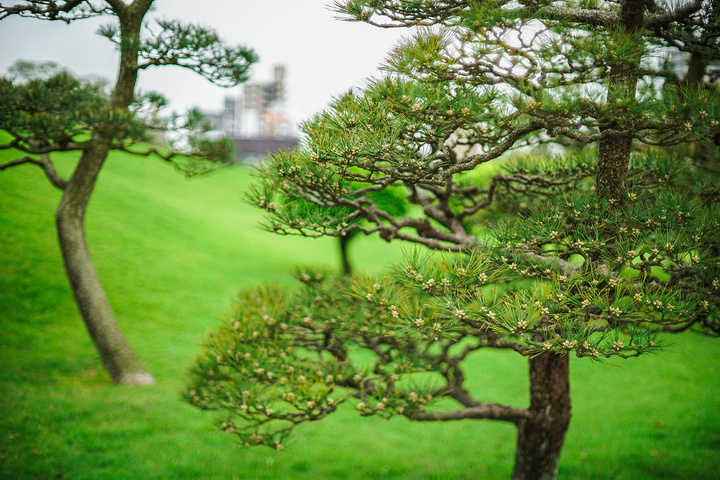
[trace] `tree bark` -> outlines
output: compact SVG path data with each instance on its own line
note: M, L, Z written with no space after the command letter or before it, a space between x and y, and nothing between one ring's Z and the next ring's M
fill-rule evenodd
M602 196L615 199L621 202L623 195L623 190L626 181L632 147L632 138L621 133L614 133L601 141L599 145L598 158L598 168L596 176L596 191Z
M632 137L623 121L624 113L620 110L611 125L603 129L605 136L599 143L598 170L596 176L596 191L602 196L622 201L622 194L627 174L632 144ZM611 66L608 85L607 102L608 108L612 108L616 102L634 98L636 94L638 75L638 68L641 58L639 57L630 63L618 63ZM619 27L623 33L630 34L641 28L643 24L646 5L645 0L621 0L618 14L619 20Z
M153 377L143 369L137 356L121 331L92 262L86 239L84 221L89 200L97 178L108 152L109 147L98 142L90 149L84 152L63 194L56 216L56 222L59 241L66 272L82 318L105 367L114 382L121 384L150 384L154 382Z
M66 272L84 323L101 358L103 365L115 383L148 385L154 383L153 376L144 370L136 354L122 333L91 259L85 232L85 218L89 201L101 169L110 151L112 132L95 131L88 149L84 150L78 164L65 188L56 215L56 223L59 242ZM110 108L126 109L132 101L137 79L137 60L141 23L153 0L141 0L128 5L115 0L109 2L120 21L122 42L119 74L110 101Z
M569 377L569 357L548 352L529 360L530 392L530 411L535 419L525 419L518 422L518 433L515 464L512 480L555 480L557 473L559 460L571 416Z
M342 271L343 275L352 275L352 266L349 259L348 245L349 245L351 239L356 235L356 231L352 231L339 237L341 259L342 267Z

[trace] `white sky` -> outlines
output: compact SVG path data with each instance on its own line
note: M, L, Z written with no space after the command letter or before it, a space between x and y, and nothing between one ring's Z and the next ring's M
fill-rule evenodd
M399 29L386 30L358 23L339 21L328 7L332 0L157 0L149 17L175 19L213 27L224 41L253 48L261 60L252 67L250 82L265 82L271 79L274 64L286 64L287 112L290 120L296 123L323 109L333 97L355 86L362 86L366 78L376 74L386 54L404 32ZM54 61L79 75L97 74L112 80L117 69L118 56L113 44L95 33L98 26L109 21L108 17L77 21L69 24L11 17L0 21L0 75L16 60ZM194 73L177 67L154 67L140 73L139 89L159 91L169 98L173 109L180 111L197 105L207 111L220 111L224 96L240 94L242 86L227 90L214 86Z

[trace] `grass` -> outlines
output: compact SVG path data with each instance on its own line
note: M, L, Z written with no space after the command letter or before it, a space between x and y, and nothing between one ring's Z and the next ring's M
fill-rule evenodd
M59 196L36 167L24 166L0 172L0 478L29 480L54 478L99 479L502 479L510 477L514 450L515 428L497 422L470 422L414 424L399 418L386 422L344 410L327 420L300 428L284 452L242 448L212 425L211 417L178 401L183 375L215 317L228 309L237 289L262 281L293 282L287 270L299 262L339 268L338 248L332 239L317 240L275 236L255 228L261 214L239 200L249 178L246 170L237 167L189 182L158 161L115 155L104 168L87 219L89 240L95 263L125 333L158 383L150 388L113 386L103 370L78 314L64 274L54 230L53 215ZM677 337L666 352L606 366L572 359L574 415L561 462L560 477L575 479L720 479L720 350L714 340L688 334ZM473 359L472 388L483 399L526 405L527 381L523 359L509 352L480 352ZM352 244L354 261L362 269L376 269L399 256L400 246L371 238ZM66 173L74 160L62 157L60 169Z

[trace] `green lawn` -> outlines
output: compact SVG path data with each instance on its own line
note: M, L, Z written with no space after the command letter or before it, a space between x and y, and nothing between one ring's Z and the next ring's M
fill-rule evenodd
M118 155L110 159L101 176L87 220L89 238L95 262L124 331L157 382L153 387L118 387L110 384L79 317L64 275L52 220L59 195L35 166L0 171L0 479L386 479L506 479L511 474L515 428L491 421L417 425L404 420L361 419L354 411L342 411L329 420L300 428L284 452L237 447L232 437L215 429L211 416L179 402L182 377L215 317L229 308L236 290L260 281L292 282L288 270L297 263L311 263L339 269L338 247L333 239L317 240L275 236L255 228L261 213L243 203L240 197L249 180L247 170L237 167L189 181L158 161ZM572 370L574 416L561 462L560 477L575 479L720 479L720 343L690 333L677 338L667 352L606 366L573 359ZM479 352L474 358L473 387L482 399L527 404L525 362L510 352ZM399 256L401 246L372 238L353 243L354 262L363 269L376 269ZM73 159L64 157L61 170L66 172Z

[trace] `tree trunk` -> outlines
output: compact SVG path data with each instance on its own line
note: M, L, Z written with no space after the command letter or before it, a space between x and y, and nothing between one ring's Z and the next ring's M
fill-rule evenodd
M340 248L342 268L342 273L345 275L352 275L352 267L349 260L348 244L349 244L351 239L357 234L353 231L339 237Z
M621 204L628 170L632 147L632 137L629 133L629 126L624 124L625 115L624 111L618 111L612 124L602 132L606 135L599 143L598 167L596 177L596 191L598 195L616 200ZM607 105L611 106L616 102L630 99L635 97L638 75L638 66L640 59L634 64L616 64L611 67L609 81L607 97Z
M56 222L60 247L67 275L83 320L106 369L115 383L124 384L154 384L154 378L143 369L137 356L121 331L99 279L91 259L86 239L84 221L89 200L98 175L109 150L108 145L101 141L96 141L90 150L84 152L63 194L56 216Z
M632 138L619 133L608 136L599 143L598 162L598 167L595 181L598 194L607 198L615 199L621 203L623 199L623 193L628 171L632 147Z
M711 61L714 57L715 53L711 48L697 46L690 57L686 74L682 82L684 86L690 89L697 89L704 88L704 78ZM706 142L693 142L694 155L692 156L693 164L698 168L702 170L701 174L715 174L720 173L716 146L712 146ZM708 41L708 35L706 32L702 37L703 42ZM713 140L716 145L720 144L717 134ZM683 92L681 89L680 93L682 96Z
M515 465L512 480L553 480L557 477L558 464L571 416L569 380L569 357L548 352L529 360L530 394L530 411L536 415L536 420L523 420L518 423L518 434Z
M596 177L596 191L602 196L622 201L622 194L627 174L632 144L632 137L629 133L630 127L624 124L625 114L619 110L613 123L602 129L607 136L600 141L599 148L598 169ZM612 65L610 71L606 103L610 109L617 102L635 98L638 78L638 67L642 58L639 53L637 57L627 63L619 63ZM638 32L643 24L646 5L645 0L621 0L618 15L620 37Z
M93 265L86 240L84 222L88 204L99 173L110 150L110 139L113 132L94 131L90 148L84 151L76 168L65 190L57 211L56 220L59 241L66 271L81 315L106 369L115 383L124 384L154 384L154 378L143 369L136 354L122 333ZM137 77L138 65L137 61L142 21L153 0L137 0L131 4L120 2L110 2L120 24L122 43L118 76L110 101L110 107L126 111L133 98Z

